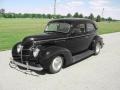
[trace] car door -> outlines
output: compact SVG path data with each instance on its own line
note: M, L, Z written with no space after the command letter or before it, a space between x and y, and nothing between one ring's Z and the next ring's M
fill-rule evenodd
M96 35L96 31L95 27L93 23L88 23L90 22L86 23L86 34L85 32L86 36L87 37L88 37L86 41L87 43L86 42L86 46L88 49L93 39Z
M87 45L86 45L88 37L87 35L86 37L86 33L85 30L86 32L85 28L85 24L83 23L80 23L76 24L74 27L73 25L72 31L75 32L71 34L71 36L70 34L66 43L67 47L72 53L73 55L81 52L87 49Z

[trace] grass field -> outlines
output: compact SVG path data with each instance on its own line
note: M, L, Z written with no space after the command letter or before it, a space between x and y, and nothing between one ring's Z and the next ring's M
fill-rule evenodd
M11 49L13 45L17 42L22 40L24 37L28 35L32 35L42 33L46 24L49 20L47 19L0 19L0 50L4 50ZM120 22L110 22L112 23L104 22L100 22L102 23L97 23L98 25L99 30L99 34L102 34L116 32L120 32Z

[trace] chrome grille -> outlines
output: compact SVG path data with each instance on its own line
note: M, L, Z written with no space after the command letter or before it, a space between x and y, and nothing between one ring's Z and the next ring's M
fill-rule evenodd
M20 54L21 60L21 62L23 62L29 59L30 57L31 50L29 49L25 49L27 48L23 47Z

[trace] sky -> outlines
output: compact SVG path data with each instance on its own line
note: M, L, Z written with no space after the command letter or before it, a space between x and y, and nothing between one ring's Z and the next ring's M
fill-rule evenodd
M77 12L81 13L86 16L90 15L90 13L93 13L96 17L99 13L99 15L102 15L103 7L104 9L103 16L106 18L110 16L111 17L114 19L119 19L120 21L120 0L57 0L57 5L56 9L57 8L56 12L57 14L66 15L68 13L75 14L73 13ZM49 14L47 13L53 14L54 2L54 0L0 0L0 8L4 8L6 11L7 12L25 13L42 13Z

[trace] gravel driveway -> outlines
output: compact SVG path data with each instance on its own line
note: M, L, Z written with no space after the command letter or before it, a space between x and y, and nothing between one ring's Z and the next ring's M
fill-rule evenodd
M6 51L0 52L0 90L120 90L120 32L118 33L117 33L102 35L103 36L105 45L101 52L98 56L92 56L83 61L80 62L62 70L59 73L55 74L48 74L44 72L38 73L40 74L33 72L27 72L30 74L25 74L23 70L22 72L15 69L9 67L9 63L11 55L11 51Z

